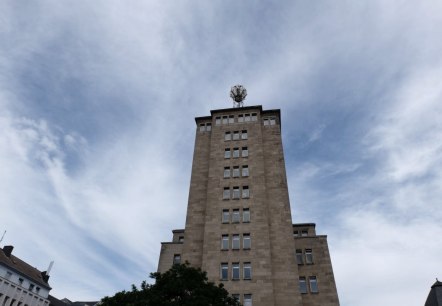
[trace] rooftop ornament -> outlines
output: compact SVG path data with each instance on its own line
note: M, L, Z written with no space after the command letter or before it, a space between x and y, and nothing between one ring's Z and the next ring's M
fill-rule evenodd
M232 87L230 91L230 96L233 100L233 107L243 107L243 100L246 98L247 94L247 90L241 85L236 85Z

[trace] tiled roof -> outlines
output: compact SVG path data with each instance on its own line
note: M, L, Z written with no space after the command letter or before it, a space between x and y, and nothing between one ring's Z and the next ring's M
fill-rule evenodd
M442 306L442 282L441 282L437 280L432 286L429 294L426 301L425 306Z
M18 273L26 277L36 283L48 289L51 289L47 281L43 279L42 272L28 264L19 258L11 254L8 257L5 253L4 249L0 249L0 264L1 264Z

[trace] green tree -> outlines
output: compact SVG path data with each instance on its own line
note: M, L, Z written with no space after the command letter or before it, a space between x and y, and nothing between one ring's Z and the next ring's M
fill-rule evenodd
M199 269L191 267L187 264L175 264L171 269L164 273L151 273L150 277L155 279L155 284L150 285L143 281L139 290L134 284L131 291L124 291L116 293L113 297L104 297L101 302L101 306L242 306L237 300L230 296L228 292L223 288L223 284L216 285L212 282L208 281L207 274Z

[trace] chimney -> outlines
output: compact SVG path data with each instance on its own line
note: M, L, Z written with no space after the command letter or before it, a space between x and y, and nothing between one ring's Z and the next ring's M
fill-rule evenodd
M4 254L8 257L10 257L11 254L14 247L10 245L6 246L4 246L3 249Z
M48 275L46 271L42 271L44 272L41 272L41 275L43 279L47 284L48 281L50 276Z

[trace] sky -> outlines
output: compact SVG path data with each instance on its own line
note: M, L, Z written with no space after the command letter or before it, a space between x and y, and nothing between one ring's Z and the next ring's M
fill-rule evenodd
M14 254L43 271L54 261L50 279L53 296L75 300L97 300L145 280L157 267L161 241L171 241L172 229L184 227L195 133L194 117L209 115L211 109L232 107L229 92L231 86L242 83L249 92L244 105L262 105L264 109L281 109L283 140L293 222L315 222L318 234L327 234L341 306L404 305L422 305L436 277L442 278L442 92L442 2L436 0L420 1L381 0L361 1L259 1L243 0L184 1L45 0L39 1L5 0L0 2L0 234L7 231L0 246L14 245Z

